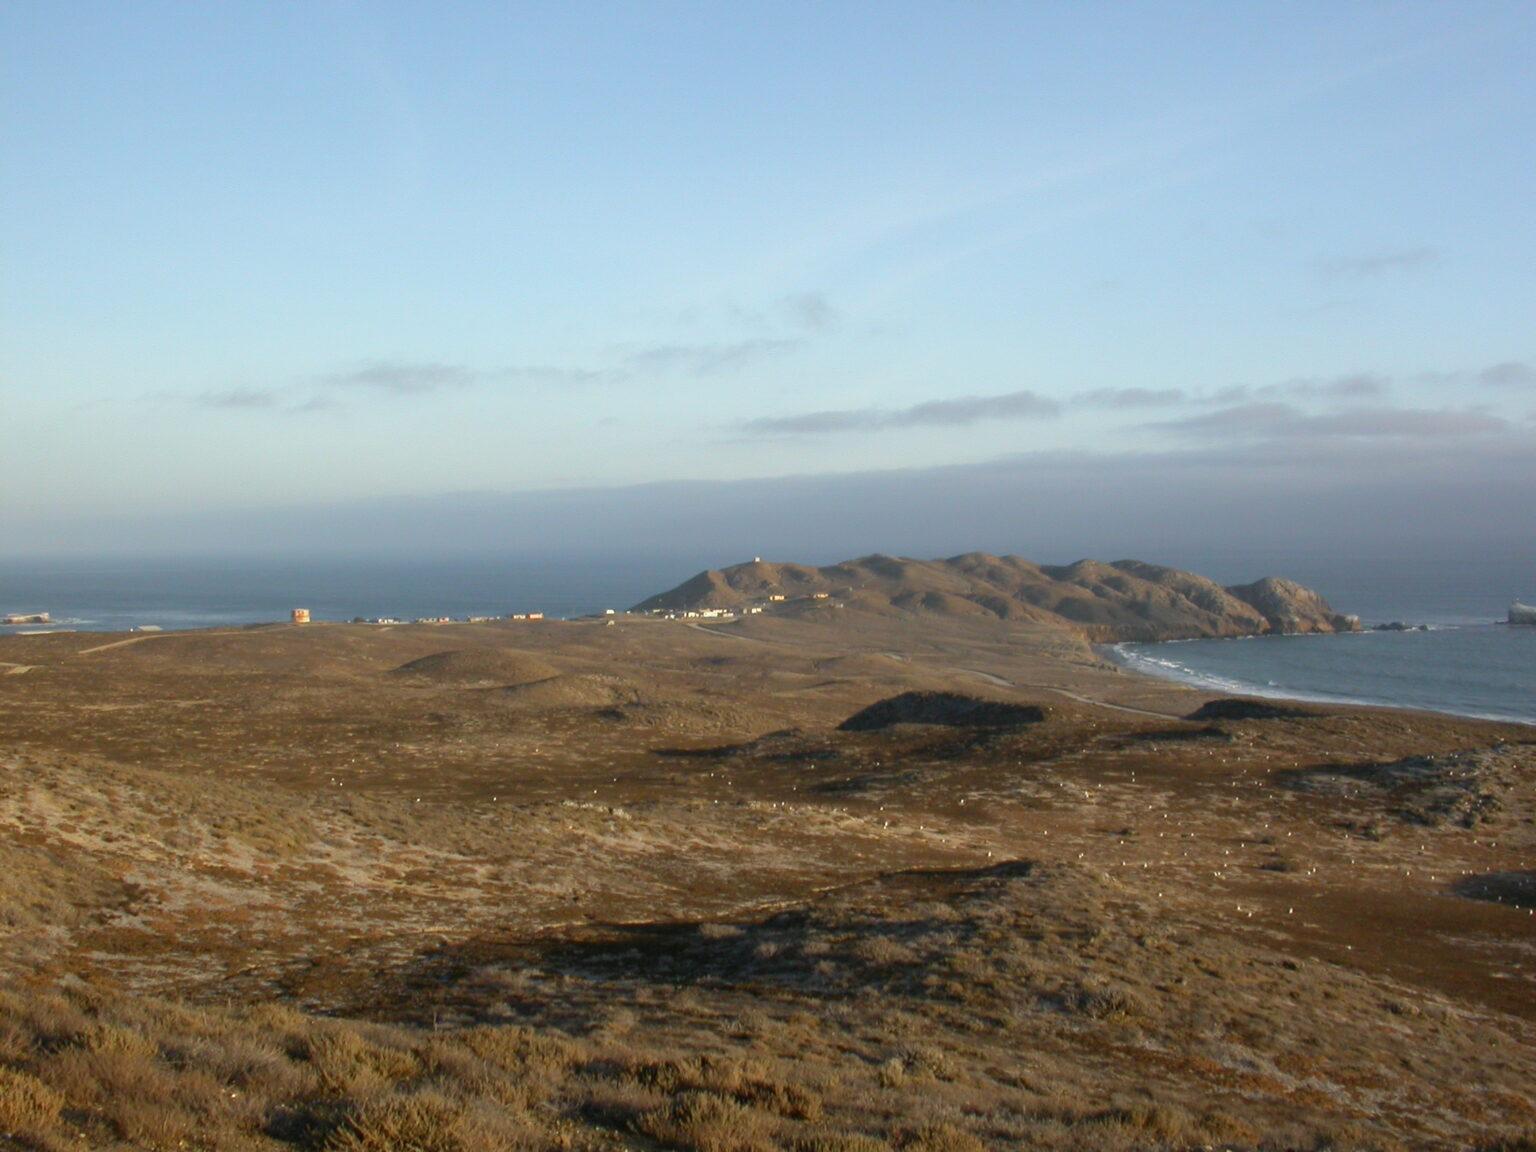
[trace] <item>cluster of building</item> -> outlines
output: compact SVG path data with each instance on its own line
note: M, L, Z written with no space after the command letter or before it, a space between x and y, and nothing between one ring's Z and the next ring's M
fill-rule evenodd
M424 624L438 625L454 623L489 623L503 620L518 621L541 621L545 619L544 612L533 612L498 616L482 615L463 617L437 616L408 619L384 616L376 617L357 616L351 619L351 624L386 625ZM311 614L309 609L297 608L291 611L291 623L296 624L311 624Z
M761 614L765 607L758 605L749 605L739 609L717 608L686 609L651 609L647 614L660 619L673 620L704 620L727 621L734 620L740 615L750 615Z
M0 624L7 625L22 625L45 624L51 623L51 615L45 611L40 613L12 613L0 618Z
M700 608L696 609L666 608L649 609L646 614L658 619L673 620L702 620L729 621L741 617L761 614L771 608L791 602L791 598L783 593L769 593L762 599L734 608ZM822 591L810 593L793 599L826 602L832 607L842 607L841 601L831 601L831 593Z

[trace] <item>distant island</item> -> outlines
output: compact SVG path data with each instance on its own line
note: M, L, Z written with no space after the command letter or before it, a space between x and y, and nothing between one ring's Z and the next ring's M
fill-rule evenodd
M1361 629L1359 618L1335 612L1320 594L1288 579L1268 577L1249 584L1225 587L1193 573L1133 560L1105 563L1088 559L1064 566L1040 565L1019 557L969 553L943 560L921 560L877 554L822 567L755 561L700 573L675 588L642 601L632 611L656 615L772 611L814 612L845 608L882 613L904 613L1026 621L1072 628L1098 643L1282 634L1353 632Z
M40 613L9 613L0 618L0 624L11 625L46 624L51 622L51 615L45 611Z

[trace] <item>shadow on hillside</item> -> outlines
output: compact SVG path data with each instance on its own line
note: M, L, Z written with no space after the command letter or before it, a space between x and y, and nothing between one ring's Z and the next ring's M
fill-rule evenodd
M704 747L670 747L653 749L655 756L713 760L754 759L770 762L821 760L836 760L843 752L828 741L817 739L803 729L789 728L769 733L748 741Z
M1510 871L1486 874L1465 878L1452 886L1452 891L1465 898L1502 904L1523 909L1536 909L1536 871Z
M1236 721L1315 718L1327 714L1317 709L1300 707L1261 699L1247 698L1223 698L1206 702L1185 718L1195 722L1222 720Z
M1484 749L1441 756L1413 756L1391 761L1359 764L1323 764L1277 771L1274 782L1282 789L1377 805L1380 811L1403 822L1427 827L1456 826L1471 829L1503 812L1512 782L1495 755Z
M1021 886L1038 885L1033 862L1012 861L985 868L956 870L909 870L886 874L802 906L754 919L627 924L595 923L529 941L472 940L449 945L421 957L408 974L396 1000L406 1010L434 1002L489 1018L506 1012L578 1030L620 998L648 989L670 993L692 988L828 999L863 993L943 999L954 995L942 973L956 957L978 957L994 950L999 917L1013 925Z
M909 691L878 701L847 718L839 727L845 732L864 732L884 730L899 725L930 725L961 728L1012 728L1042 723L1047 717L1047 710L1038 705L989 700L952 692Z

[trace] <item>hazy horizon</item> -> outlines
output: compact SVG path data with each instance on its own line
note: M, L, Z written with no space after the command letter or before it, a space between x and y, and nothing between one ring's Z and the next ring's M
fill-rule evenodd
M0 22L0 254L0 392L8 438L0 460L0 557L147 554L666 553L830 559L876 550L934 557L978 548L1044 557L1242 553L1529 556L1536 543L1536 227L1528 197L1536 159L1536 8L1521 3L1006 7L633 5L562 9L489 5L195 5L9 6Z
M47 518L19 524L0 518L12 558L285 556L318 561L374 556L400 560L468 557L561 559L686 556L715 567L763 554L779 561L827 563L875 552L934 558L973 551L1019 554L1043 562L1134 557L1181 566L1212 557L1295 559L1470 559L1478 555L1536 563L1536 483L1523 448L1452 469L1443 457L1379 458L1373 483L1363 483L1352 474L1358 457L1259 462L1211 455L1143 458L1063 455L1012 458L947 468L731 481L668 482L613 488L392 497L151 517Z

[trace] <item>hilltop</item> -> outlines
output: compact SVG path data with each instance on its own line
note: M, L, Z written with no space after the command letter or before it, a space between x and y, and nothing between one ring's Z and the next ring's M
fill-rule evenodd
M1105 563L1088 559L1064 566L1040 565L1019 557L970 553L942 560L918 560L877 554L823 567L756 561L702 572L675 588L641 602L634 611L692 611L781 604L784 611L836 605L869 611L999 619L1069 627L1097 642L1347 631L1358 629L1358 621L1335 612L1321 595L1292 581L1271 577L1250 584L1226 587L1192 573L1133 560Z

